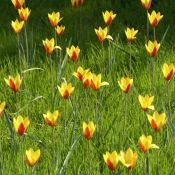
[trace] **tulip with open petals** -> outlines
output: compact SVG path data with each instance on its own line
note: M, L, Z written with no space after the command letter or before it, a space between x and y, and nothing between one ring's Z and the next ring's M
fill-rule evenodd
M164 63L162 69L163 74L165 79L168 81L170 81L173 77L175 73L175 69L174 64L167 65L169 64Z
M19 16L22 21L27 21L30 15L31 12L32 11L27 8L20 8L22 9L18 9Z
M65 26L59 25L61 26L58 26L55 28L57 35L63 35L63 34L65 30Z
M112 22L116 16L116 14L113 14L113 11L108 12L110 11L104 11L106 12L102 12L103 17L105 22L107 26L111 25Z
M146 49L150 56L150 57L154 58L152 57L155 57L160 47L160 42L159 44L156 40L152 42L152 41L149 40L147 45L146 43L145 45Z
M78 58L80 52L80 48L77 46L76 48L73 44L71 47L72 48L67 48L66 50L68 55L73 62L76 62Z
M73 73L74 76L81 81L83 81L83 78L85 74L89 72L89 69L84 69L80 66L79 66L76 72Z
M153 115L154 116L148 115L147 115L149 123L150 123L153 129L157 132L161 131L160 130L165 124L167 120L166 115L165 113L159 114L156 110Z
M160 14L160 12L157 13L154 11L153 10L151 14L148 13L148 18L150 23L152 27L156 27L160 21L163 17L164 16Z
M13 118L13 123L16 133L18 133L21 137L26 131L26 130L28 127L30 123L29 118L27 117L23 118L20 114L17 118Z
M138 30L136 30L133 28L128 28L125 30L125 34L127 38L128 42L130 42L136 39L135 35L138 33Z
M120 156L118 155L116 151L111 152L113 153L105 152L107 153L103 155L104 160L108 168L112 171L114 171L116 169L119 162L119 160Z
M23 4L24 6L25 0L11 0L15 8L18 9L22 8Z
M93 74L89 71L89 73L88 71L85 75L84 73L83 80L84 87L85 89L88 88L91 84L91 82Z
M7 103L3 102L1 103L0 104L0 118L2 116L5 109L6 104Z
M7 84L15 93L19 91L20 90L21 82L22 84L22 79L20 75L18 74L17 73L16 77L11 76L10 75L8 79L4 79Z
M58 23L64 18L60 17L60 12L52 12L50 15L48 12L48 17L50 24L54 27L55 27L59 24Z
M159 147L157 145L153 144L152 143L152 136L151 135L147 136L144 135L140 136L140 137L138 141L138 143L143 153L147 152L148 150L154 148L159 149Z
M53 112L53 113L49 111L48 110L47 114L43 114L44 119L47 124L52 127L56 125L57 123L58 118L60 115L59 111L57 110Z
M139 95L138 99L141 107L144 112L145 110L145 112L149 109L155 110L154 109L154 105L152 105L153 99L154 101L154 96L147 96L149 95L143 96Z
M71 2L72 6L76 8L77 7L83 6L82 5L84 1L85 0L71 0Z
M62 87L58 86L58 89L61 95L64 99L68 99L73 91L74 91L74 88L71 83L68 84L67 82L63 82L61 85L61 86Z
M36 166L36 164L38 161L40 157L40 153L41 155L40 150L39 148L37 151L35 151L31 148L28 150L26 150L24 158L25 161L28 166L33 167L35 164Z
M143 7L145 10L149 10L151 6L152 2L152 0L141 0L141 3Z
M133 84L133 79L131 79L128 77L124 78L123 76L119 82L118 80L118 83L121 89L124 93L128 93L130 91Z
M96 127L96 126L91 120L89 123L83 122L83 131L84 137L88 140L90 140L94 134Z
M129 149L126 151L126 153L122 151L120 153L120 160L124 166L125 166L129 169L131 169L135 167L138 155L136 151L134 154L131 148L127 148Z
M11 22L11 25L14 31L14 32L18 34L22 29L24 25L24 21L18 21L18 19L16 19L16 20Z

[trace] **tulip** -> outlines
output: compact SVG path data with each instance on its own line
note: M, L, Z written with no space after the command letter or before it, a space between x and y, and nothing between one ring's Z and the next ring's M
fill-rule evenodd
M67 82L65 82L61 84L61 88L59 85L58 88L58 89L61 95L64 99L68 99L73 91L74 91L74 88L71 83L67 84Z
M83 78L85 74L89 72L89 69L85 69L85 70L80 66L79 66L76 72L73 73L74 76L81 81L83 81Z
M0 104L0 118L2 116L5 109L6 104L7 103L3 102L1 103Z
M166 118L166 114L165 113L159 114L156 110L153 115L154 116L148 115L147 115L149 123L150 123L153 129L157 132L161 131L160 130L165 124L167 120Z
M149 96L147 95L144 97L140 95L139 95L138 99L141 107L144 112L145 110L145 112L149 109L155 110L154 109L154 105L151 105L154 99L154 96Z
M111 25L112 22L116 16L116 14L113 14L113 11L108 12L110 11L104 11L106 12L102 12L103 17L105 22L107 26Z
M85 73L83 79L84 88L88 88L91 84L91 82L93 74L89 71L88 73L87 71L86 75Z
M15 8L18 9L22 8L23 4L24 6L25 0L11 0Z
M48 12L48 17L50 24L54 27L58 26L57 25L63 18L60 17L60 12L52 12L52 14L49 14Z
M72 6L76 8L77 7L79 7L83 4L84 0L71 0Z
M152 0L141 0L141 3L143 7L145 10L149 10L151 6L152 2Z
M22 29L24 25L24 21L19 22L17 18L16 20L11 22L11 25L14 31L14 32L18 34Z
M162 69L163 74L165 79L168 81L170 81L173 77L175 73L175 69L174 64L166 65L168 64L164 63Z
M124 78L123 76L119 82L118 80L118 83L121 89L124 93L128 93L131 89L133 83L133 79L131 79L128 77Z
M76 62L78 58L80 52L80 48L77 46L76 48L73 44L71 47L72 48L67 48L66 50L68 55L73 62Z
M127 148L129 149L126 151L126 153L122 151L120 153L120 160L124 166L125 166L129 169L131 169L135 167L138 155L136 151L134 154L131 148Z
M101 74L95 75L96 74L92 74L91 85L92 89L96 91L96 90L100 89L101 86L105 86L110 84L107 82L101 82Z
M102 42L106 39L114 40L113 39L109 34L108 36L108 29L106 26L103 30L100 26L99 29L95 29L95 32L99 41L101 42L99 43L104 43Z
M15 93L19 91L20 90L21 82L22 84L22 79L18 73L16 76L16 77L11 76L10 75L8 79L4 79L5 81L8 85Z
M59 26L58 26L55 28L57 35L62 35L63 34L65 30L65 26L61 26L63 25Z
M54 50L56 49L60 49L61 51L61 47L59 46L55 46L55 39L53 38L50 40L46 38L45 40L42 40L43 44L45 50L48 55L51 55Z
M36 166L36 164L38 161L40 157L40 153L41 155L40 150L39 148L37 151L35 151L31 148L28 150L26 150L24 158L25 161L28 166L33 167L35 164Z
M28 117L24 118L20 115L16 118L13 118L13 123L16 133L18 133L21 137L26 131L26 130L28 127L30 123L29 118Z
M103 155L104 160L108 168L112 171L114 171L116 169L119 162L119 157L120 157L117 153L116 151L111 152L113 153L105 152L107 153Z
M94 123L91 121L88 123L83 122L83 131L84 137L88 140L90 140L94 134L96 128L96 124L95 126Z
M160 12L157 13L154 11L153 10L151 14L148 13L148 18L150 23L152 27L156 27L160 21L163 17L164 16L160 14Z
M30 10L27 8L20 8L22 9L18 9L19 16L22 21L27 21L29 16L30 16L31 10Z
M151 135L147 136L143 135L139 137L138 143L143 153L147 152L148 150L154 148L159 149L159 147L157 145L153 144L152 143L152 136Z
M152 41L149 40L147 45L145 44L146 49L150 56L150 57L154 58L152 57L155 57L160 47L160 42L159 44L156 40L152 42Z
M58 110L56 111L53 112L53 113L49 111L48 110L47 114L43 114L45 122L50 126L52 127L56 125L57 123L58 118L60 115Z
M128 28L125 30L125 34L127 38L128 42L130 42L136 39L135 35L138 33L138 30L134 30L134 28Z

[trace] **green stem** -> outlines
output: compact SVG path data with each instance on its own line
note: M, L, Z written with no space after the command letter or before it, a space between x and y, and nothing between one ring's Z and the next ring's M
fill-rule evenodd
M149 175L149 162L148 153L145 153L145 175Z
M29 62L29 55L28 46L28 42L27 29L27 24L25 22L24 28L25 36L26 50L26 60L28 64Z
M153 57L151 60L152 64L151 62L152 66L152 92L154 95L155 86L154 88L155 84L155 61Z
M147 19L147 43L149 39L149 23L148 14L148 10L146 11Z
M156 39L156 28L154 26L153 30L154 34L154 42Z
M53 68L53 62L51 56L52 55L49 56L50 62L50 70L51 84L51 108L54 109L54 81Z
M92 172L91 169L92 169L91 165L90 152L90 139L88 142L87 148L88 146L87 150L87 154L89 155L87 155L88 169L88 175L90 175L90 172Z
M147 117L145 112L143 112L143 116L145 119L145 132L147 135L148 131L148 124Z
M131 42L129 42L129 46L130 52L129 50L130 54L129 52L130 58L130 77L132 74L132 64L131 60L132 62L131 57Z
M159 175L159 151L157 151L157 155L156 166L156 175ZM156 133L156 144L158 144L158 133Z
M25 169L24 162L23 149L24 136L21 136L20 140L21 138L21 149L20 147L21 151L21 161L22 165L21 163L22 167L22 174L25 175Z

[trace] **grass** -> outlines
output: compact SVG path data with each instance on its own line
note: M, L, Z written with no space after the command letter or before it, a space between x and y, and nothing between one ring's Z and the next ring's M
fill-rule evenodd
M142 14L140 18L141 24L137 20L130 24L139 28L141 31L136 42L134 42L132 50L132 66L134 82L134 86L128 95L124 95L119 88L117 81L123 76L127 76L129 72L129 55L118 48L119 46L126 51L129 50L124 37L123 31L126 27L122 23L124 22L120 14L124 14L119 6L118 18L113 25L112 33L116 39L117 47L111 44L110 49L106 41L103 48L96 40L93 29L102 23L101 11L107 8L113 9L112 4L102 1L102 5L92 14L88 14L87 11L92 9L89 1L84 8L75 10L62 4L62 12L66 26L66 33L60 40L60 44L63 49L61 60L67 60L61 78L57 80L57 75L60 70L59 58L55 52L52 56L53 64L53 71L51 75L50 70L50 63L43 50L41 40L52 36L52 30L47 21L47 12L52 11L53 7L52 5L50 11L40 6L40 13L33 10L33 18L29 24L31 31L29 35L30 51L31 56L34 53L32 65L27 64L24 57L20 57L23 62L22 70L20 70L15 36L7 27L7 31L1 31L1 60L0 69L1 75L0 79L1 87L0 100L7 102L7 108L0 122L0 174L31 174L30 169L26 165L23 173L20 145L21 139L14 131L12 124L12 119L18 115L28 116L31 122L23 141L23 152L30 147L41 150L41 158L35 168L35 174L59 174L62 170L66 175L75 174L87 175L89 171L91 175L110 174L103 160L103 154L107 151L115 151L125 150L129 147L138 152L138 159L136 167L132 170L132 174L143 174L143 170L144 154L141 152L137 142L139 137L144 133L145 121L142 112L138 103L138 94L146 94L155 95L154 103L156 110L163 112L168 106L168 98L165 94L165 81L161 70L164 62L175 64L174 57L175 52L174 47L171 43L173 39L168 42L173 29L171 26L155 60L155 94L152 93L151 74L151 61L145 50L143 36L144 32L144 16L143 11L138 2L138 8ZM156 142L156 134L149 125L147 133L153 136L153 143L160 145L160 150L151 150L149 153L150 174L156 174L156 163L157 153L159 153L159 175L163 174L167 175L175 173L175 160L174 156L175 134L168 123L159 134ZM75 79L72 75L79 65L89 69L96 74L101 73L103 80L109 82L109 86L103 87L96 93L91 89L84 90L82 84ZM34 67L42 69L29 71L23 74L23 81L20 93L14 94L5 83L4 78ZM71 96L72 105L69 100L64 100L60 95L56 87L63 82L63 77L75 86L75 90ZM97 123L98 118L98 128L89 144L82 134L82 122L91 120ZM42 114L52 109L53 110L58 109L61 113L57 127L51 128L45 124ZM80 45L81 53L76 65L67 58L65 48L70 44L70 38L72 38L71 43ZM173 125L175 125L174 108L175 101L174 94L174 79L170 83L170 89L169 93L171 104L170 118ZM114 174L127 174L127 171L121 163ZM51 78L54 79L55 102L52 104L51 96L53 91L51 84ZM160 24L160 36L158 35L160 41L166 28L163 24L162 29ZM87 25L83 25L85 20L78 18L81 12L87 21ZM126 115L125 141L123 135L124 119ZM70 15L75 14L77 20L70 22ZM38 27L34 27L37 23L39 16L43 16L40 20ZM116 34L115 30L116 22L120 29ZM9 14L8 19L11 20L16 14ZM82 32L78 32L76 26L82 27ZM164 18L169 21L168 24L172 25L171 19ZM23 46L24 39L21 35L21 42ZM92 5L96 6L98 4L95 0ZM109 59L114 63L109 66ZM31 2L30 6L34 8L34 4ZM93 16L97 16L93 22L92 23ZM124 106L127 102L127 111ZM129 17L125 14L125 19ZM129 13L133 12L128 9ZM109 57L109 49L111 56ZM44 28L43 32L40 31Z

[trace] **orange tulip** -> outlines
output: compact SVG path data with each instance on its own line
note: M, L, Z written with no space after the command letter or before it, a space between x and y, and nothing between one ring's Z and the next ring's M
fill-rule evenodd
M85 70L80 66L79 66L76 72L73 73L74 76L81 81L83 81L83 76L84 78L85 74L89 72L89 69L85 69Z
M48 17L50 24L54 27L56 27L58 24L63 18L60 17L60 12L52 12L50 15L48 12Z

